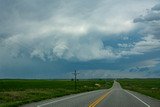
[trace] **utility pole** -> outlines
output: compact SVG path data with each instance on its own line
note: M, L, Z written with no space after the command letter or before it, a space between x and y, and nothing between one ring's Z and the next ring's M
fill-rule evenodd
M76 69L74 73L73 73L75 77L75 90L77 90L77 75L80 74L76 72Z

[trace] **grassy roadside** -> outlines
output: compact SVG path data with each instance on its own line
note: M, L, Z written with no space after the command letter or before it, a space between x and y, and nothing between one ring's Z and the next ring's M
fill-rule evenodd
M160 100L160 79L122 79L118 80L118 81L124 89L126 89L138 92L146 95Z
M77 83L77 87L78 85L76 92L74 89L74 81L66 80L11 80L3 79L5 80L0 80L0 107L16 107L20 105L32 102L34 102L46 99L72 94L83 92L100 89L106 88L110 88L112 86L113 82L113 80L79 80ZM94 85L97 84L99 85Z

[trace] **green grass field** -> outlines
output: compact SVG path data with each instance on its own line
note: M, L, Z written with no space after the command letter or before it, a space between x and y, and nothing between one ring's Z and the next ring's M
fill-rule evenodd
M74 87L74 81L68 80L11 80L13 79L9 80L5 79L4 80L0 80L0 107L16 107L23 104L33 102L51 98L58 97L66 95L78 93L83 92L100 89L106 88L110 88L112 86L113 82L113 80L81 80L77 81L77 89L75 92ZM96 86L95 84L100 84L100 86Z
M117 81L120 82L121 86L125 89L126 89L138 92L144 94L148 96L150 96L157 99L160 99L160 79L121 79Z

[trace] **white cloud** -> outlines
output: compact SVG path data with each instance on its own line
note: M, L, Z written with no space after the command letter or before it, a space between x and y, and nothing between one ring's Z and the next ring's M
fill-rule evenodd
M137 64L138 65L141 67L154 67L159 64L160 64L160 59L156 58L158 59L151 59L142 61Z
M159 11L160 9L160 3L156 5L152 8L152 10Z
M118 46L122 48L130 48L134 46L133 44L120 43L118 43Z
M105 79L110 78L145 78L147 73L146 71L146 73L142 72L132 72L126 71L112 70L108 70L99 69L95 70L83 70L77 71L81 74L78 75L78 78L107 78Z
M79 1L75 1L66 3L65 1L60 2L59 8L55 8L49 5L49 4L37 13L36 14L36 10L40 8L36 2L31 3L27 2L26 5L29 5L30 8L34 10L33 12L31 11L28 12L23 2L17 3L17 6L11 4L9 8L15 12L11 14L4 6L3 13L4 17L8 17L6 21L1 20L3 27L0 27L0 31L4 33L11 35L2 42L1 41L1 45L6 45L3 47L7 48L7 52L14 54L14 56L18 56L20 52L21 53L26 53L33 57L38 57L43 60L49 59L53 60L57 58L70 60L75 59L83 61L98 59L113 59L121 57L125 52L121 54L113 51L112 47L108 46L104 46L101 35L91 33L94 32L102 33L108 36L109 35L129 32L135 28L134 24L132 21L135 17L139 15L147 8L151 8L155 2L149 0L145 0L139 1L140 0L133 1L127 0L123 1L117 0L116 1L108 0L106 1L95 1L84 6L83 2ZM149 44L154 45L151 41L145 40L140 43L136 43L135 48L130 51L142 53L140 48L144 48L143 44L145 45ZM155 47L147 45L145 50L149 50ZM90 6L93 2L97 6ZM45 15L49 17L41 17ZM124 7L124 3L126 4Z
M32 57L37 57L43 60L44 62L46 60L45 57L44 53L40 50L36 49L32 51L31 56Z
M160 27L160 15L159 6L160 4L158 4L152 7L152 8L147 10L147 12L145 12L145 14L138 17L134 19L134 21L137 25L138 26L141 28L140 33L143 35L147 35L145 34L149 35L153 35L158 39L160 39L160 29L159 31Z
M155 38L154 37L153 35L149 35L145 37L144 37L142 41L135 43L134 49L133 47L131 50L131 52L143 53L151 51L155 49L157 49L158 50L160 46L160 40L159 40Z
M143 37L141 41L137 42L136 42L132 45L120 44L118 45L125 47L123 46L128 46L126 47L131 46L133 47L128 51L123 51L122 50L121 55L130 55L139 54L143 54L147 52L150 52L154 50L160 50L159 46L160 48L160 40L155 38L153 35L149 35L144 37Z

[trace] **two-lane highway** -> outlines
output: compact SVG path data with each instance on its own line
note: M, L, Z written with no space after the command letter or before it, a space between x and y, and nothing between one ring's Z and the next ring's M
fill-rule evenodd
M98 106L95 107L150 107L150 105L146 102L142 100L130 92L121 88L120 84L117 82L115 82L114 85L113 89L111 91L109 96L108 94L108 98L102 99L104 100L100 103L96 105Z
M59 98L43 101L36 103L29 104L27 105L22 106L24 107L160 107L160 100L157 100L141 94L135 92L129 91L122 89L119 83L115 81L111 89L105 90L100 90L83 93L74 95L67 96Z

